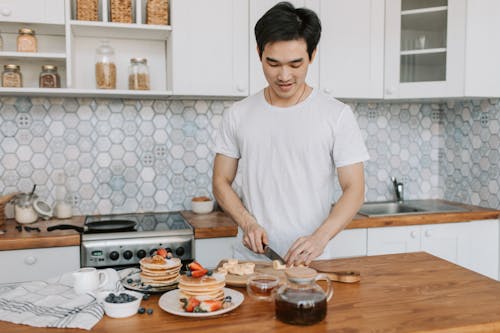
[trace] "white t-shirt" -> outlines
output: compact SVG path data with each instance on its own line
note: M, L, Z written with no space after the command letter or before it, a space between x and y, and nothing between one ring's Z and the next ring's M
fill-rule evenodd
M335 182L334 167L340 167L364 161L369 158L360 130L350 107L333 98L321 93L314 89L307 99L296 105L284 108L272 106L265 99L263 90L256 94L234 104L224 115L217 135L215 152L239 160L238 166L241 177L242 203L267 232L271 247L283 256L297 238L312 234L325 220L328 216L332 205ZM253 260L262 258L246 248L239 241L234 250L233 256L242 259ZM321 258L327 258L331 255L326 248Z

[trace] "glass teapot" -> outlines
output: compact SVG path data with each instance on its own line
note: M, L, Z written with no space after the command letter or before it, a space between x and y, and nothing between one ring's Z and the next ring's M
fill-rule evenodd
M275 299L275 305L276 317L280 320L286 323L298 325L311 325L321 321L326 317L327 309L327 303L333 295L333 289L331 281L327 275L323 274L318 274L314 269L306 267L293 267L286 270L285 273L287 280L285 284L278 289ZM325 280L327 284L326 292L315 282L319 280Z

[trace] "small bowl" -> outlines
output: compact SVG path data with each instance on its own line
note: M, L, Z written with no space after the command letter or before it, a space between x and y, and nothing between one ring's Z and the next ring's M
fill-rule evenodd
M249 295L255 299L259 300L268 301L272 301L276 293L280 283L279 277L273 275L265 274L254 274L249 277L247 281L247 291Z
M214 201L207 197L194 197L191 201L191 207L193 212L197 214L206 214L212 212L214 207Z
M118 296L119 294L123 293L127 294L136 298L135 300L125 303L113 303L106 301L106 297L112 292L103 292L99 294L99 301L103 304L104 310L106 315L113 318L123 318L132 316L137 314L139 308L143 297L142 293L126 290L127 291L114 292L114 294Z

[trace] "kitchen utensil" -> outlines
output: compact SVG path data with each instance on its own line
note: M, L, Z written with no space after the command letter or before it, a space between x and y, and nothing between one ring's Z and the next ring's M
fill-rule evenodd
M285 264L285 260L276 252L270 247L267 244L264 248L264 255L270 259L272 260L276 260L280 261L281 264Z
M47 231L60 230L75 230L81 233L86 232L105 232L132 231L136 225L136 222L128 220L108 220L110 221L94 222L88 222L82 227L74 225L64 224L47 227Z
M108 279L107 274L92 267L85 267L87 268L82 268L72 274L74 278L74 289L77 294L82 294L95 291L103 286L107 283Z
M335 282L354 283L360 281L361 277L359 272L353 271L336 271L315 263L314 261L311 265L316 271L327 274L330 279ZM284 270L278 270L274 269L271 262L263 261L249 261L255 264L255 273L275 275L280 278L280 282L284 283L286 279ZM227 286L238 287L246 287L249 276L247 275L237 275L228 273L225 278ZM222 260L217 267L222 267L227 260ZM244 263L245 261L239 262Z
M327 309L327 303L333 295L333 289L331 281L327 275L323 274L318 274L314 269L307 267L292 267L285 270L285 274L287 279L286 283L279 288L275 297L275 308L276 318L288 324L305 325L311 325L321 321L326 317ZM325 280L327 284L326 292L315 282L319 280Z

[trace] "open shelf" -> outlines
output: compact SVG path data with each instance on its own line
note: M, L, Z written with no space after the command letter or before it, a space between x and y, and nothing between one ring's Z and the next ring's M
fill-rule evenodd
M439 7L422 8L418 9L406 10L402 11L401 14L402 16L409 15L414 15L418 14L427 13L438 12L447 11L448 7L446 6L437 6Z
M446 53L447 49L445 48L435 48L431 49L425 49L411 50L401 51L400 55L412 55L427 54Z
M70 24L74 37L87 37L110 38L132 39L155 40L167 40L172 30L171 26L153 25L143 24L111 23L71 20Z
M0 94L7 96L43 96L48 95L53 96L76 97L93 97L100 96L124 98L164 98L172 96L172 91L138 90L115 90L93 89L83 89L61 88L0 88Z
M4 51L0 51L0 60L18 60L16 59L31 60L29 59L36 60L65 60L66 58L66 53L58 53L36 52L20 52Z

